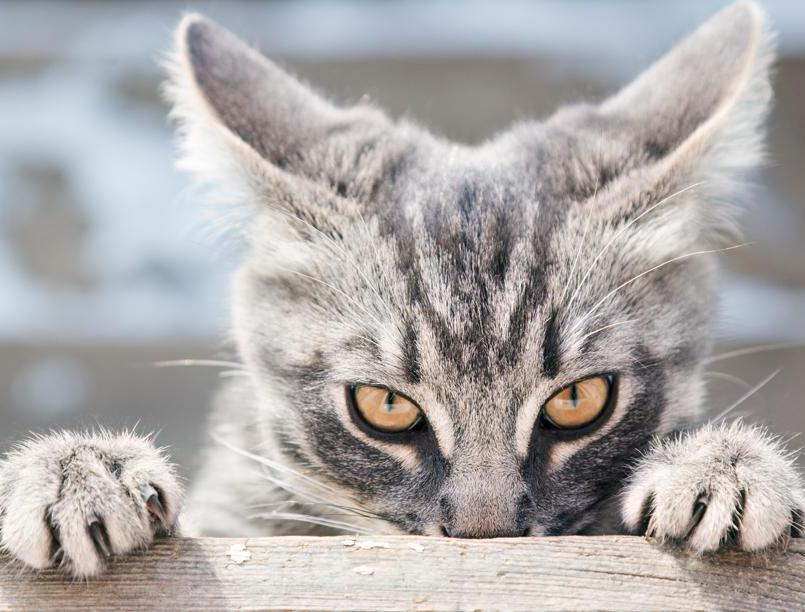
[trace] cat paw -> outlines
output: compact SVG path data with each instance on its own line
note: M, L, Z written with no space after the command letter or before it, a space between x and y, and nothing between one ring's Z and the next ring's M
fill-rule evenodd
M29 440L10 452L0 463L0 544L14 557L30 567L40 569L60 565L70 575L84 578L99 575L110 557L147 547L156 535L170 533L176 522L182 492L172 465L149 439L126 433L81 434L61 432Z
M805 512L805 493L793 463L778 443L762 430L735 423L730 425L708 426L670 440L657 442L637 466L625 490L621 506L624 523L632 533L644 533L662 544L683 548L696 554L715 551L730 546L746 551L758 551L785 541L788 537L802 535Z

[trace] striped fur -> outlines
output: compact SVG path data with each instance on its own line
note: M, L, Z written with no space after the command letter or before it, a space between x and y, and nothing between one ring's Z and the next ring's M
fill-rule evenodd
M762 159L762 126L770 98L771 38L755 5L740 2L712 18L628 86L600 104L568 107L541 122L525 122L475 148L449 143L408 122L394 121L372 106L337 107L205 18L191 14L180 24L168 90L179 126L180 164L243 208L248 252L232 282L233 337L244 366L222 391L211 419L213 437L182 519L183 530L225 535L314 533L338 530L480 537L642 531L700 553L734 542L746 550L760 550L802 530L805 501L801 481L779 444L757 429L740 425L691 428L706 417L702 372L710 341L717 252L734 248L733 204L741 193L741 176ZM180 492L170 465L147 439L58 433L22 445L0 462L0 539L11 554L37 569L59 561L76 576L101 572L105 557L145 545L177 520ZM396 436L371 430L354 415L345 390L355 382L388 386L417 401L427 416L429 428ZM596 424L571 432L544 427L540 408L556 391L578 379L597 374L614 375L614 399Z
M702 413L702 360L708 351L714 281L714 253L733 232L730 209L741 172L761 159L760 128L769 98L770 43L756 8L740 4L714 18L631 85L602 103L565 108L543 122L526 122L476 148L446 142L409 123L393 121L376 108L338 108L201 16L189 16L180 28L172 92L184 139L185 162L204 180L209 163L239 168L223 180L252 207L247 237L253 246L234 282L235 336L248 372L252 407L236 442L337 487L342 495L404 532L478 536L568 533L617 528L606 517L639 455L655 437L695 423ZM357 382L387 385L419 401L430 419L432 431L403 442L371 435L351 422L343 386ZM540 428L539 407L553 392L576 379L601 371L619 374L618 399L611 416L598 429L581 435ZM203 496L211 485L227 489L211 463L204 472ZM224 502L236 508L240 489Z

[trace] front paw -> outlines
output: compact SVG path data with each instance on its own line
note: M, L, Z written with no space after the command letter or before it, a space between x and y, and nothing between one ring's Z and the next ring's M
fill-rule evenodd
M146 547L157 533L168 533L177 520L181 491L173 467L149 439L129 434L77 434L66 432L33 439L12 450L0 464L0 540L4 549L28 566L39 569L59 565L76 577L91 577L101 572L109 557Z
M696 553L714 551L732 544L745 551L758 551L801 534L805 502L802 483L792 463L778 443L761 430L735 423L731 425L709 426L673 439L656 443L638 465L626 488L622 501L623 522L634 533L641 531L665 544L680 546Z

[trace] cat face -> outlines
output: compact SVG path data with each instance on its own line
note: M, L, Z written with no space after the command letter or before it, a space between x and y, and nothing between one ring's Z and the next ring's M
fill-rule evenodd
M288 461L405 532L471 537L582 532L591 527L621 484L629 465L655 434L669 431L695 418L700 407L702 358L708 349L714 252L731 248L729 206L735 196L738 172L758 162L761 124L769 96L769 46L758 10L742 3L717 15L625 89L599 105L570 106L542 123L524 123L476 148L448 143L411 124L391 121L373 107L334 107L216 25L197 16L187 17L179 31L171 92L181 124L182 161L200 177L251 205L247 231L251 248L234 281L234 333L257 397L260 434Z

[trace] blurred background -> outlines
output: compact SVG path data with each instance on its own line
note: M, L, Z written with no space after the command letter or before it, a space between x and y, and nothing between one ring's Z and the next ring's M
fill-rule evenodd
M492 1L287 1L281 2L1 1L0 6L0 447L32 430L61 426L123 425L158 431L185 469L193 469L207 409L220 372L212 367L153 367L155 361L220 357L227 326L227 277L236 260L236 246L221 238L220 224L189 195L187 178L173 170L171 132L159 94L161 53L170 46L172 29L185 9L205 12L340 101L354 101L367 93L395 116L409 115L447 137L471 143L483 140L519 118L544 116L564 102L599 99L630 79L683 35L728 2L707 0L514 2ZM760 344L805 344L805 3L783 0L762 2L779 31L780 57L776 80L777 103L770 124L771 165L762 171L743 220L750 246L726 254L717 353ZM712 412L727 408L780 368L780 372L740 407L786 436L805 430L805 349L777 349L717 361L710 366Z

